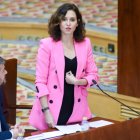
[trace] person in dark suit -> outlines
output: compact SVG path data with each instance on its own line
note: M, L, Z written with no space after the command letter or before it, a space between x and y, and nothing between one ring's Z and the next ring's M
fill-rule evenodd
M0 59L0 140L4 140L13 138L16 139L18 137L19 133L23 133L24 135L24 131L20 126L16 125L11 127L11 130L5 119L5 117L3 113L3 89L2 85L6 82L5 76L7 73L6 69L5 71L5 67L4 63L5 65L5 61L1 56Z

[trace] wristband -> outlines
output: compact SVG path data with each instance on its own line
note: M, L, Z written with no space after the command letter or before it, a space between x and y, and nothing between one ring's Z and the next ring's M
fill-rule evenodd
M49 107L44 107L46 108L42 108L42 112L44 113L45 111L49 110Z

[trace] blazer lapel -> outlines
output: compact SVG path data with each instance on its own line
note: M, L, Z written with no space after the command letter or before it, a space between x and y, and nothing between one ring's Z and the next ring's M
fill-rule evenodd
M80 78L80 75L83 69L83 62L84 52L82 50L83 46L82 48L82 43L80 43L74 42L75 49L77 60L77 68L76 77L79 78Z
M59 41L54 45L53 51L54 49L54 56L56 68L59 82L60 83L60 87L63 94L64 87L63 89L64 85L64 68L65 64L64 59L64 53L62 43L63 42Z
M64 53L62 43L62 41L57 41L59 42L56 42L53 49L55 62L57 73L60 85L60 87L63 94L64 87L63 89L64 85L64 66L65 68ZM78 43L74 41L75 50L77 59L77 68L76 77L79 78L80 78L81 72L82 74L83 68L84 67L83 64L84 64L83 61L84 59L83 58L84 54L83 49L83 43Z

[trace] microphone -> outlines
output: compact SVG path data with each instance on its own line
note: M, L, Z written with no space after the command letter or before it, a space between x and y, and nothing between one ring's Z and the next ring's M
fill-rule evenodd
M118 100L107 93L101 89L102 88L98 85L100 84L96 84L98 83L94 80L91 81L98 87L101 92L102 90L102 94L103 93L108 96L122 105L126 107L132 111L136 113L138 113L136 114L140 116L140 112L137 111L133 109L129 106Z

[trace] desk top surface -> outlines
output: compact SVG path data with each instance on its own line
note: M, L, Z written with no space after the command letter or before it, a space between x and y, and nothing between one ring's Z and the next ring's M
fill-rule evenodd
M114 124L101 127L97 128L92 128L87 131L83 132L79 132L71 134L58 137L53 139L54 140L140 140L140 131L139 133L140 127L140 118L138 118L121 122L118 122L116 121L103 118L96 117L91 120L91 121L104 120L109 121L114 123ZM39 133L51 131L55 130L57 129L49 129L46 131L38 131L30 133L30 135L33 134L31 135L39 134ZM27 137L27 132L26 135ZM29 132L28 135L29 137Z
M72 134L61 136L53 139L53 140L57 139L58 140L77 140L78 139L83 140L81 139L85 140L85 134L89 136L87 138L86 139L91 140L88 138L89 137L90 137L90 133L91 133L97 130L97 129L101 129L99 128L91 128L87 131L81 132L77 132ZM49 129L43 131L39 131L27 132L26 131L25 136L28 136L40 134L46 132L55 131L56 129L49 128ZM94 118L88 121L92 122L100 120L104 120L115 123L115 124L119 123L121 123L113 120L97 117ZM108 126L103 126L106 127Z

